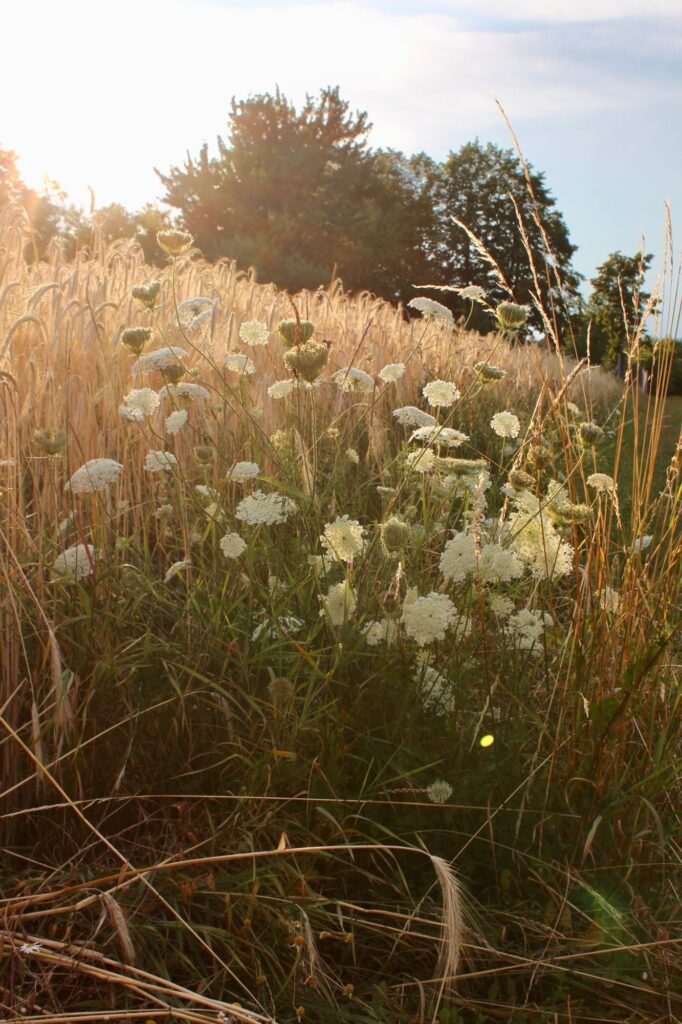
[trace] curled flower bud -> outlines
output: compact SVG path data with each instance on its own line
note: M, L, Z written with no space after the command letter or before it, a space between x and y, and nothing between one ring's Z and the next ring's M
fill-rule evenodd
M184 365L178 360L176 361L168 362L159 368L162 375L167 382L171 384L177 384L185 374L186 370Z
M531 488L535 482L534 478L524 470L518 469L510 471L508 479L510 484L514 490L519 491Z
M132 289L132 296L136 299L145 307L151 310L155 307L160 291L161 285L160 281L156 280L146 284L137 286Z
M293 687L290 681L284 677L274 677L274 674L268 686L268 691L272 704L276 707L280 707L287 704L291 699L293 692Z
M409 541L411 534L411 529L409 525L397 517L393 516L381 525L381 538L383 546L386 552L390 554L399 552L406 546Z
M139 356L152 338L152 327L136 327L134 328L128 328L123 330L120 337L121 344L134 354Z
M278 325L278 332L281 338L288 347L304 344L311 339L314 332L314 324L307 320L286 319L281 321Z
M548 510L551 519L559 525L569 526L583 524L589 521L592 517L592 510L590 506L585 504L565 502L559 506L549 505Z
M328 362L329 353L327 347L319 342L310 340L302 344L298 345L286 352L284 356L284 361L289 371L298 375L310 383L314 383Z
M579 424L578 428L577 437L578 443L583 447L593 447L603 439L604 435L604 431L596 424L588 421L583 423Z
M530 449L527 458L530 464L539 469L545 468L551 463L552 459L551 453L547 449L541 445L533 445Z
M65 432L60 430L48 428L41 428L33 431L32 440L35 445L50 455L56 455L66 446L67 436Z
M191 246L194 240L192 236L188 233L177 229L166 229L158 232L156 236L157 242L160 248L167 254L172 257L177 257L186 253Z
M528 316L528 310L523 306L507 301L500 303L495 312L499 327L502 331L513 332L518 330L526 324Z
M474 367L481 381L488 382L502 380L506 375L506 371L500 367L494 366L484 361L475 363Z

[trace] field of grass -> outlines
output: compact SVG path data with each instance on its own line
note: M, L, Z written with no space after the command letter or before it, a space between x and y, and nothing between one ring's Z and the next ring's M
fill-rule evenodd
M163 272L145 265L135 244L120 243L65 264L56 248L43 263L26 265L22 213L9 210L0 226L0 720L2 732L0 1007L4 1019L51 1022L106 1020L296 1022L674 1021L682 1014L680 791L680 480L679 399L646 401L605 373L494 331L485 337L457 329L434 307L414 319L369 295L348 296L338 287L289 297L224 263L209 266L194 249L171 255Z

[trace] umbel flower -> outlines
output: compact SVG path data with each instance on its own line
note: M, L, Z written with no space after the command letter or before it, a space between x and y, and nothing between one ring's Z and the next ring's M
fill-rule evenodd
M326 524L320 539L325 550L335 559L339 561L350 562L363 551L364 537L364 529L359 522L346 516L338 517L334 522Z
M154 413L158 407L160 401L158 393L150 387L134 389L125 396L123 403L119 408L120 414L130 422L140 422Z
M240 340L245 344L251 347L258 347L267 345L269 341L269 330L266 324L256 320L243 322L240 327L239 334Z
M115 483L123 470L122 464L114 460L105 458L99 458L88 461L75 471L65 486L65 491L75 494L100 492L105 490L111 485Z
M256 367L252 360L247 356L237 353L231 353L226 356L225 361L225 366L228 371L245 375L251 375L255 373Z
M160 280L156 280L145 284L133 287L132 292L133 297L141 303L145 308L152 309L156 306L157 300L160 292L161 284Z
M506 438L517 438L520 432L520 423L518 417L514 414L508 411L504 411L495 414L490 421L490 425L493 430L499 437Z
M604 433L603 429L593 422L585 422L579 423L577 434L578 443L583 447L592 447L599 443L604 438Z
M187 422L188 418L188 414L186 409L183 409L175 411L168 416L165 421L165 429L166 433L173 435L177 434L184 426Z
M171 472L177 465L177 460L174 454L170 452L159 450L151 450L147 452L144 468L147 472L154 473Z
M454 326L454 320L452 312L443 304L431 299L424 297L419 297L413 299L408 302L408 307L416 310L422 314L425 318L440 321L445 323L449 326Z
M342 392L350 392L357 391L372 394L375 385L373 378L365 372L359 369L351 367L346 367L336 372L332 375L332 379L337 385Z
M586 483L590 487L594 489L599 493L606 493L614 496L616 492L616 484L614 480L610 475L602 473L594 473L587 477Z
M53 567L53 576L57 578L67 576L79 580L91 575L94 570L94 565L99 556L98 550L90 545L79 543L64 550L55 560Z
M285 379L287 380L276 381L267 388L267 392L270 397L277 400L288 396L295 390L297 382L293 379Z
M377 646L382 643L391 644L398 638L398 624L395 620L385 616L382 620L373 620L367 623L363 628L362 632L368 646Z
M409 524L395 516L392 516L381 525L381 538L383 547L387 554L396 554L405 548L410 540L412 531Z
M205 297L196 297L184 301L177 307L176 320L177 326L186 333L190 333L196 330L212 317L215 309L215 303L212 299Z
M500 330L511 333L518 331L528 320L528 311L526 307L510 302L506 301L499 304L495 312L495 314Z
M289 371L298 375L310 383L315 382L328 362L329 354L327 346L319 342L310 340L288 350L284 355L284 362Z
M254 462L243 461L235 464L227 473L227 481L234 483L241 483L256 478L260 473L260 467Z
M66 432L61 430L49 428L38 428L33 431L32 440L35 445L50 455L56 455L66 446L67 438Z
M149 372L157 370L162 371L166 371L170 368L180 365L184 374L184 367L181 362L187 357L187 352L182 348L170 346L166 347L149 352L141 356L134 365L133 372L137 374L144 372Z
M481 361L474 364L474 370L478 373L479 379L485 383L493 381L497 381L503 379L506 375L506 371L500 367L494 366L485 361Z
M436 380L426 384L423 390L423 394L430 406L435 407L449 407L461 397L460 391L454 383L448 382L441 380Z
M210 396L208 390L201 385L188 381L184 381L176 384L168 384L163 386L158 393L160 399L170 398L178 400L185 399L192 401L207 401Z
M186 232L176 229L167 229L158 232L156 236L157 242L160 248L168 255L172 257L177 257L186 253L190 248L194 240L192 236Z
M287 347L304 344L311 339L315 329L314 324L308 320L284 319L278 325L278 332L280 337Z
M453 789L451 785L444 780L436 780L428 786L426 792L430 801L436 804L442 804L448 801L452 795Z
M469 436L453 428L435 425L431 427L427 426L417 428L411 435L409 439L411 443L416 441L427 445L436 444L451 448L454 448L469 440Z
M401 620L407 636L415 640L419 646L424 646L438 640L443 640L447 631L454 623L457 617L457 612L453 603L447 595L432 592L426 596L418 597L415 587L406 594L403 605Z
M152 337L153 332L151 327L136 327L124 329L121 333L120 340L122 345L138 357L148 344Z
M401 363L394 363L385 365L378 373L379 378L385 383L391 383L401 379L405 372L405 364Z
M340 626L352 617L357 607L357 600L353 591L347 581L343 581L330 588L326 596L322 597L323 609L322 614L327 613L332 625Z
M272 525L284 523L296 509L296 505L293 500L276 492L267 493L257 490L240 501L237 506L235 514L236 518L250 525Z
M425 412L414 406L407 406L393 410L392 414L400 424L416 427L421 426L435 426L437 422L435 418L430 414Z
M229 532L220 538L220 545L223 555L228 559L237 559L246 551L247 545L243 538L238 534L234 532Z

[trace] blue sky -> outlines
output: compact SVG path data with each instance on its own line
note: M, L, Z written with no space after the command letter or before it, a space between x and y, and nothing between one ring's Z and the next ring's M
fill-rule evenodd
M577 245L576 266L587 277L615 249L634 254L644 234L648 251L662 253L665 199L671 202L673 221L682 223L682 0L296 0L250 0L120 0L114 5L88 0L25 0L6 4L2 12L18 45L6 48L0 67L0 144L18 151L25 179L37 186L45 172L58 180L76 202L86 204L89 184L102 205L117 200L133 208L162 195L152 166L166 169L225 131L229 98L280 87L294 102L326 85L337 85L355 108L366 109L374 125L370 143L441 157L474 137L509 146L510 138L493 99L503 102L528 160L545 175Z

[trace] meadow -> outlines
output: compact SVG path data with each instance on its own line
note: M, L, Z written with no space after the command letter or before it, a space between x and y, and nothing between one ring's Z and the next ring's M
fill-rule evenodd
M210 265L181 233L166 232L167 268L148 267L136 243L98 241L68 263L56 243L41 262L26 261L27 225L21 209L9 208L0 221L0 721L2 732L0 1005L5 1019L38 1022L94 1021L295 1022L673 1021L682 1013L680 793L680 612L682 449L674 403L571 357L570 350L517 342L526 312L511 301L491 310L487 336L452 321L434 291L424 291L409 315L369 294L347 295L340 284L290 297L224 261ZM487 305L475 288L465 298Z

